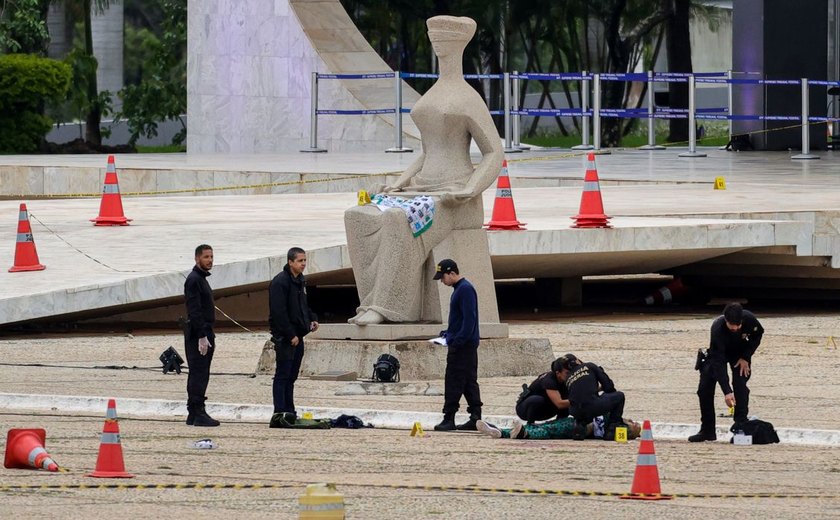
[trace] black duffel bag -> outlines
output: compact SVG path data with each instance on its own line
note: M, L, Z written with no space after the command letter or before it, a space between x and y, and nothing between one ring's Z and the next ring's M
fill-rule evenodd
M768 422L757 419L752 419L744 422L734 424L729 430L734 433L741 433L752 436L752 444L766 444L779 443L780 440L772 424ZM734 443L734 438L729 442Z

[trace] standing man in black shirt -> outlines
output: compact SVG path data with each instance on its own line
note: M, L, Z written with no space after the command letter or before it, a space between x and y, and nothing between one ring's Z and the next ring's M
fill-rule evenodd
M560 377L564 382L568 390L568 398L570 402L570 413L575 419L575 429L573 433L573 440L583 440L585 436L585 428L595 417L609 413L609 421L605 426L604 440L613 440L615 436L615 428L624 424L623 417L623 412L625 401L624 392L617 391L613 382L601 367L591 362L583 363L574 356L568 354L562 358L562 369Z
M482 405L477 377L478 363L477 351L479 344L479 322L477 293L472 284L460 274L456 262L450 259L444 259L437 264L434 279L454 288L450 301L448 327L445 336L448 352L445 372L444 391L443 421L433 428L437 431L448 431L459 430L476 431L476 421L480 420ZM470 419L461 425L455 425L455 415L460 406L460 399L462 395L466 398Z
M298 377L304 354L304 336L317 330L319 326L316 315L309 308L306 291L306 283L303 273L306 267L307 259L305 251L298 247L292 247L287 254L287 263L279 274L274 277L269 286L269 323L276 354L276 368L273 383L273 395L274 415L270 424L273 427L288 427L295 423L297 416L294 401L294 385Z
M184 330L185 336L185 349L189 370L187 381L188 406L187 425L208 427L219 426L219 422L208 415L205 409L206 391L209 382L210 368L214 352L215 340L213 329L215 318L215 309L212 290L207 280L213 265L213 248L203 243L195 249L195 265L191 273L187 276L184 286L185 301L188 320Z
M516 403L516 413L519 418L530 423L556 418L560 419L568 416L570 404L568 397L568 391L562 379L562 373L564 360L571 359L578 360L572 353L554 360L551 365L551 370L538 376L526 389Z
M752 372L751 358L760 344L764 331L763 327L751 312L743 309L739 303L726 304L723 315L716 318L712 325L710 335L710 346L703 361L696 367L701 373L697 391L699 399L701 415L701 427L698 433L687 438L691 442L716 441L716 424L714 404L714 392L716 382L723 392L726 404L730 407L734 406L734 420L735 424L747 421L750 389L746 386ZM732 387L729 383L727 364L732 368Z

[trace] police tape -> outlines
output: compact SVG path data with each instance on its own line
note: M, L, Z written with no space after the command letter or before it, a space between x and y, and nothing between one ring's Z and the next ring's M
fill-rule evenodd
M355 487L439 492L480 493L514 495L585 497L644 498L655 498L662 497L696 499L835 499L840 498L838 494L755 493L681 493L663 494L627 493L602 491L561 490L526 488L501 488L478 486L414 485L400 484L342 483L344 487ZM153 484L131 483L82 484L0 484L0 492L15 491L38 491L107 490L264 490L299 488L308 483L231 483L225 484L179 483Z
M235 190L269 188L294 185L300 185L349 180L373 178L401 174L401 171L391 171L387 172L354 174L319 179L288 181L268 183L226 186L189 188L152 191L139 191L121 192L121 196L149 196L204 192L224 191ZM4 198L13 199L17 198L36 199L59 199L100 197L102 193L67 193L63 194L17 194L3 195ZM296 175L313 175L316 173L301 173Z

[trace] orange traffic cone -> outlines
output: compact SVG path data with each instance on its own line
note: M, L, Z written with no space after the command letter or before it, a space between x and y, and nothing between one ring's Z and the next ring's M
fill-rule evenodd
M98 457L95 471L87 475L91 477L112 478L133 478L134 475L127 473L125 469L122 450L120 442L120 436L116 410L115 399L109 399L106 417L103 429Z
M60 469L44 448L46 433L44 429L12 429L8 431L4 467L9 468L29 468L44 469L55 473Z
M588 157L588 166L585 174L584 187L581 199L579 214L571 218L576 221L572 228L610 228L608 221L611 217L604 214L604 212L594 154L589 152Z
M524 230L524 223L517 221L508 172L507 161L504 159L501 172L498 178L496 196L491 221L484 225L490 230Z
M34 271L43 270L47 267L39 263L39 261L29 220L26 204L20 203L19 216L14 264L8 271L11 272Z
M675 278L665 286L658 289L649 294L645 299L645 304L650 305L669 304L687 292L687 288L682 282L680 278Z
M660 487L660 483L650 422L649 420L645 420L643 424L640 440L640 444L634 478L631 489L631 494L627 495L622 495L618 498L627 499L654 500L665 500L673 498L671 495L662 495Z
M124 215L119 186L114 160L114 156L109 155L101 202L99 216L91 220L97 226L129 225L128 222L132 219L127 219Z

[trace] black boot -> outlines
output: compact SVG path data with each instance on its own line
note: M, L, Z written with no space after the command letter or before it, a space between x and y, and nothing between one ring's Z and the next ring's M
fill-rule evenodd
M190 426L194 425L195 415L195 414L194 410L192 406L188 405L187 407L188 411L188 414L186 420L186 425L190 425Z
M294 427L296 420L296 414L293 412L279 412L273 414L270 423L270 428L290 428Z
M586 436L586 425L577 421L576 421L574 425L572 435L572 439L578 441L583 441Z
M698 433L688 437L688 442L693 442L716 441L717 439L716 432L714 431L709 432L701 430Z
M203 427L215 427L220 425L219 421L214 419L208 414L203 406L196 411L193 423L194 426Z
M434 429L436 431L455 431L457 427L454 420L455 414L453 413L445 413L444 416L443 421L435 426Z
M456 429L460 431L477 431L476 422L481 419L481 410L479 409L470 413L470 418L464 423L456 426Z

